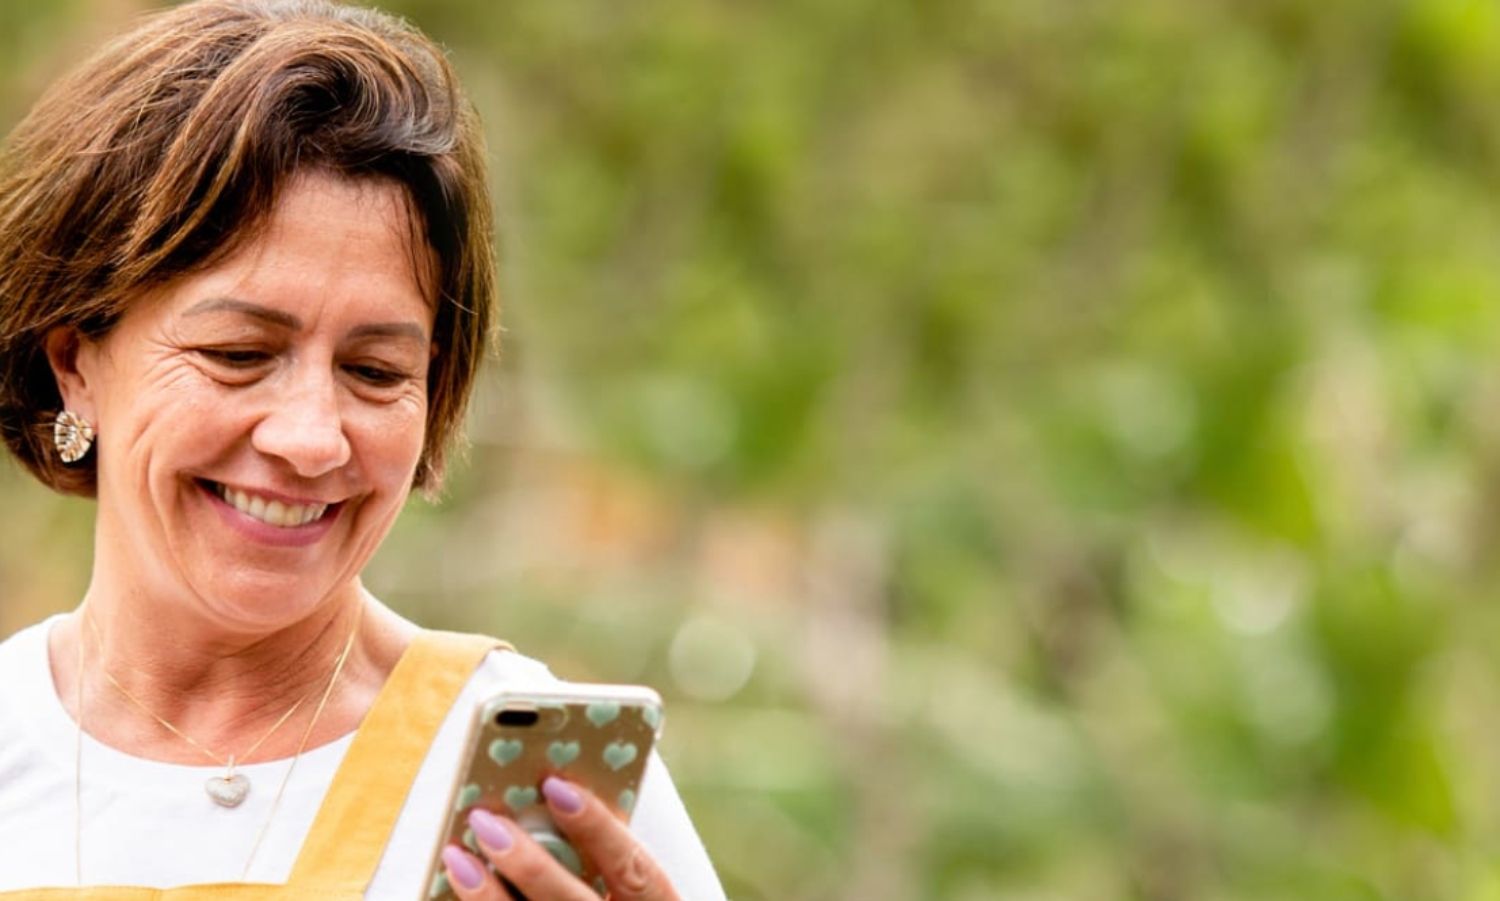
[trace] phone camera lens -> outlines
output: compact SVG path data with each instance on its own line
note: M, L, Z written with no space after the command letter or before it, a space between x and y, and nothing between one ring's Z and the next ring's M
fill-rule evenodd
M539 712L534 709L520 709L508 708L497 713L495 717L496 725L504 727L527 727L535 725L539 719Z

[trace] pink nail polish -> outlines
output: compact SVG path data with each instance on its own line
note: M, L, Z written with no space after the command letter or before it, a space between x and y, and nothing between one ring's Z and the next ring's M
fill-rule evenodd
M480 843L490 852L503 852L509 850L512 844L512 836L500 818L483 809L476 808L471 810L468 819L469 823Z
M452 878L461 886L466 889L473 889L479 887L482 883L484 874L482 869L472 857L455 846L449 845L442 850L441 857Z
M549 777L542 783L542 791L550 806L556 811L566 815L576 814L582 810L584 805L583 798L575 788L566 782L556 777Z

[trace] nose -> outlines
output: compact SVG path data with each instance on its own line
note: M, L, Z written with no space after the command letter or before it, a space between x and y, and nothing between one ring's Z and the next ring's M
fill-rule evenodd
M337 387L330 373L298 372L289 384L283 384L266 415L255 426L251 438L252 446L259 452L285 460L299 477L313 478L335 470L349 461L351 450L340 409Z

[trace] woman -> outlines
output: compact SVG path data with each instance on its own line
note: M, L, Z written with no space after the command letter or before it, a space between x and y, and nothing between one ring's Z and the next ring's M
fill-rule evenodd
M0 646L0 897L416 898L445 892L424 879L473 705L497 688L550 681L544 667L481 638L423 632L371 597L359 577L413 488L436 489L483 351L494 297L487 195L478 129L441 53L409 27L384 15L313 0L202 0L150 18L56 86L12 133L0 170L0 427L11 453L49 487L98 499L92 580L78 609L19 632ZM601 867L614 898L722 898L722 892L666 774L653 760L631 831L583 789L554 778L543 789L558 825ZM598 897L523 832L485 810L470 818L483 858L455 845L442 851L446 880L461 899L509 898L498 874L533 901Z

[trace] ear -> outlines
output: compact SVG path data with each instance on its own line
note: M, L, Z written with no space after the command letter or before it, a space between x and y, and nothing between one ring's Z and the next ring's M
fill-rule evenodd
M65 408L81 416L97 428L99 424L97 415L98 407L96 396L99 384L99 345L84 336L74 327L57 327L47 333L44 344L46 354Z

